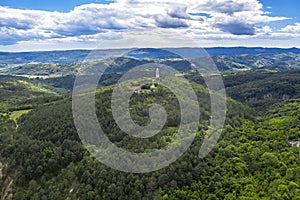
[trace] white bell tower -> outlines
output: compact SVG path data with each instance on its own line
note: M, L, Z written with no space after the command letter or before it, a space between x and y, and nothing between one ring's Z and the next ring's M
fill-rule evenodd
M156 70L156 79L159 79L160 78L159 69L158 67Z

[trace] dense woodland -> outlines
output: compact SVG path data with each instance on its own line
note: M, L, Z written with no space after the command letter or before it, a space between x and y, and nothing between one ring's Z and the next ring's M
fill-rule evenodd
M201 119L195 141L182 157L166 168L151 173L137 174L116 171L100 163L84 148L74 126L72 115L70 95L75 76L58 77L49 79L12 77L4 76L0 77L1 106L0 127L0 160L2 164L2 174L0 183L2 187L1 196L5 198L20 199L192 199L228 200L237 199L300 199L300 147L290 145L290 141L300 141L300 123L300 72L296 71L273 72L267 71L250 71L237 73L224 73L223 77L228 96L227 117L221 139L207 157L200 159L198 153L207 131L210 111L210 98L200 74L193 72L184 72L185 77L190 80L200 102ZM134 94L131 99L132 117L139 125L147 124L149 120L148 109L153 103L161 103L166 109L168 116L167 123L160 134L148 139L139 139L128 136L117 127L113 119L109 106L113 85L123 73L110 71L100 81L96 96L96 105L99 121L110 139L118 146L134 152L144 152L158 149L173 141L173 133L177 130L180 117L180 109L173 93L160 85L152 92ZM30 111L26 114L13 119L12 114L25 109ZM179 69L182 64L176 63Z

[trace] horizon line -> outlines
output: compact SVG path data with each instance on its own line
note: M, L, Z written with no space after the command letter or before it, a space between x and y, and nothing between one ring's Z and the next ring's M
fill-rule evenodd
M216 48L223 49L241 48L252 49L282 49L286 50L293 49L299 49L300 51L300 47L273 47L253 46L221 46L201 47L190 47L184 46L186 47L142 47L122 48L102 48L104 49L98 48L82 48L64 49L60 49L46 50L48 49L42 50L31 50L33 51L28 50L22 51L23 50L17 51L1 51L0 49L0 53L26 53L45 52L56 52L75 51L105 51L124 50L143 49L215 49L213 48L218 49Z

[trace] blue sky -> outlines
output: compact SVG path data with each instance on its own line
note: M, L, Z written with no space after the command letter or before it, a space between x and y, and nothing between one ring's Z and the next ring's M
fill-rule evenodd
M299 13L300 5L300 1L298 0L261 0L260 2L264 5L266 9L264 10L271 12L270 16L285 16L292 19L276 23L275 26L282 28L284 28L281 26L283 26L295 23L295 22L300 21L300 11ZM270 7L272 8L267 8Z
M176 0L83 0L1 0L0 5L0 51L29 51L42 50L65 49L114 48L161 46L175 47L188 45L183 41L183 37L188 37L201 46L252 46L275 47L300 47L300 0L188 0L180 2ZM157 29L164 31L174 31L174 36L170 38L170 33L148 36L152 38L151 42L138 41L142 30Z
M52 11L67 12L71 10L75 7L80 5L92 3L107 4L111 3L111 1L107 0L57 0L1 0L1 1L0 5L5 6L7 6L13 8L24 9L43 10Z

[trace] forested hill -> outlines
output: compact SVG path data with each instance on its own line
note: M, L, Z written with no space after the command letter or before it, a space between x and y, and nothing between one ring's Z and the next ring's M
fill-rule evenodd
M195 141L186 153L178 160L166 168L148 174L136 174L119 172L104 165L91 156L81 143L75 128L72 116L71 101L69 97L50 103L41 102L39 106L16 119L19 126L16 130L15 125L6 114L0 116L1 133L0 138L0 155L2 166L1 182L3 190L1 196L6 197L12 195L13 199L147 199L223 199L227 200L238 199L299 199L300 193L300 160L299 148L290 144L291 141L298 141L300 129L299 123L300 103L295 96L287 96L285 100L280 98L268 105L268 109L259 115L248 107L232 99L228 99L228 105L227 118L221 139L210 154L202 160L197 156L203 140L207 132L207 128L210 111L210 101L208 91L202 86L192 82L193 87L200 100L201 120ZM98 119L110 139L118 146L134 152L146 152L160 148L174 141L172 136L177 130L180 117L178 102L173 93L166 88L159 86L153 92L135 93L132 97L130 107L132 118L141 125L147 124L149 119L148 110L150 106L156 103L162 103L166 109L168 116L167 123L161 133L148 139L139 139L128 136L117 127L113 119L109 105L113 86L98 88L96 96L96 106ZM224 74L225 85L231 89L241 85L237 90L242 90L245 85L264 79L271 81L281 77L290 77L287 73L263 73L259 76L252 74ZM201 77L195 73L191 73L187 78L201 84ZM242 100L246 93L241 92L241 96L235 96ZM295 74L294 81L300 80ZM65 84L57 81L57 86ZM111 82L107 76L106 83ZM47 84L44 80L42 84Z
M292 71L294 70L288 71L273 72L262 70L257 70L255 71L247 71L236 73L223 73L223 79L226 89L227 95L234 99L247 105L253 108L258 112L265 112L268 107L276 103L291 99L296 99L300 98L300 70ZM198 73L192 72L185 75L187 79L191 80L200 84L205 85L204 81Z
M29 79L24 77L6 76L0 76L0 114L4 113L8 113L14 111L30 109L41 104L48 103L62 98L62 95L67 92L65 89L60 88L56 88L47 84L42 83L35 80Z
M2 183L5 187L8 180L14 180L12 192L15 199L33 199L38 198L47 199L149 199L161 197L171 189L182 188L198 181L200 177L209 167L208 158L204 160L199 159L198 152L207 129L210 110L210 101L208 92L205 88L196 84L192 84L199 99L202 116L198 133L193 145L179 160L167 168L151 173L139 175L135 174L118 172L107 167L92 157L83 146L80 141L73 123L71 107L71 101L68 97L65 100L39 106L18 119L19 129L8 129L2 132L0 154L3 161L7 163L3 170ZM110 140L120 147L136 152L146 152L160 148L173 141L174 134L177 130L180 118L179 104L172 92L160 85L151 93L134 93L131 102L132 118L138 123L144 125L148 123L148 108L155 103L163 104L168 114L167 124L160 134L145 140L131 137L121 131L114 123L110 108L107 106L111 98L112 87L99 89L96 96L96 106L99 120ZM244 120L254 120L250 109L235 101L228 99L228 115L225 132L240 126Z

